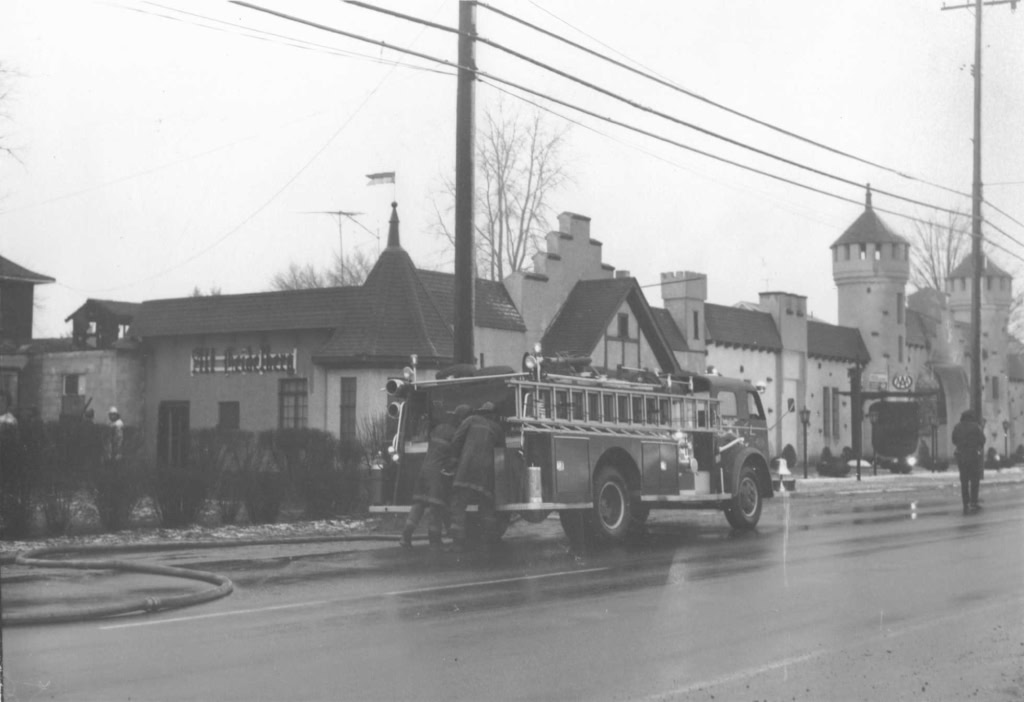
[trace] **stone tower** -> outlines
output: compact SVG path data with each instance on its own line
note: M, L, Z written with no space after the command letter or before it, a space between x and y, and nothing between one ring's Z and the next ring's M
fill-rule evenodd
M984 384L982 394L982 412L988 424L988 429L1002 433L1001 422L1009 416L1008 398L1009 394L1008 367L1009 341L1008 324L1013 293L1012 288L1012 276L1000 268L986 256L982 270L980 312L982 362L981 373ZM946 284L949 305L955 323L965 329L963 356L965 364L970 364L971 281L973 272L972 258L968 255L949 275Z
M906 351L906 285L909 279L909 242L884 223L872 208L872 193L868 186L864 211L832 245L833 275L838 291L838 325L859 328L871 359L862 376L865 389L880 389L891 382L894 375L909 372L909 362Z

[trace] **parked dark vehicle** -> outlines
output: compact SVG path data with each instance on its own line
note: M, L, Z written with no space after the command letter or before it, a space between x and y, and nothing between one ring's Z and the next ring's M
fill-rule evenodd
M882 400L872 404L869 409L869 416L872 420L872 444L876 464L897 473L909 473L917 462L916 454L919 441L919 406L917 402L907 401L892 401Z

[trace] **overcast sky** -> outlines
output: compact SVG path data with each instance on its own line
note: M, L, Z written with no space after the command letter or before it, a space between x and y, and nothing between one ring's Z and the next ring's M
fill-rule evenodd
M239 293L267 290L272 276L290 262L324 264L340 246L336 220L307 211L340 209L365 213L342 227L343 249L376 253L394 196L399 204L403 245L421 267L445 267L450 257L429 230L441 180L454 166L455 79L425 61L215 0L110 1L4 0L0 5L0 63L17 74L9 83L0 131L19 159L0 159L0 254L58 282L37 287L36 336L59 336L70 330L62 320L89 297L136 301L189 295L195 286ZM865 160L914 176L918 181L807 145L610 66L478 8L479 33L661 111L829 174L939 206L970 211L970 199L919 181L971 192L974 15L968 10L940 11L942 0L778 0L613 2L609 0L491 1L495 6L624 62L633 62L697 94ZM623 105L485 46L478 47L480 69L685 144L857 201L851 203L765 178L548 103L552 124L573 118L565 159L575 181L554 196L552 208L588 215L607 262L651 285L667 270L695 270L709 274L709 301L730 305L770 288L807 295L812 314L835 322L836 299L828 247L862 211L863 189L795 168ZM1005 5L985 8L983 173L989 201L1024 223L1024 15ZM455 62L456 37L331 0L253 0L257 4ZM457 25L457 0L378 3L448 25ZM874 206L930 219L944 215L876 193ZM1024 242L1024 226L988 209L992 222ZM366 173L396 170L396 186L366 186ZM478 85L478 110L494 104L501 95L490 85ZM913 222L883 213L894 229L909 236ZM1024 257L1024 247L994 232L992 239ZM651 304L662 304L658 290L647 290Z

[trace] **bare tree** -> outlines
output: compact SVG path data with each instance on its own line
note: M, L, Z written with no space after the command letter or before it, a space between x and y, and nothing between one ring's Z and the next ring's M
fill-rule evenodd
M950 274L971 250L970 227L970 218L962 213L949 213L944 223L933 220L927 222L915 221L915 230L911 237L912 250L910 270L910 282L919 289L931 288L940 291L945 291L945 284Z
M275 274L270 283L272 290L286 290L361 285L375 264L375 259L363 252L358 250L346 257L336 255L331 266L320 268L311 263L303 265L291 262L288 268Z
M477 263L478 275L499 281L510 273L521 270L539 248L541 239L546 232L546 220L550 212L548 200L555 191L570 180L563 158L568 128L555 129L545 122L541 112L519 113L500 104L494 109L485 111L482 128L478 133L476 149L477 173L476 211ZM445 177L441 195L435 202L435 232L454 248L454 232L450 222L454 207L454 181Z
M219 296L222 294L222 290L218 285L211 286L207 292L203 292L201 288L197 285L195 285L191 294L191 297L214 296Z
M9 103L11 93L9 85L11 80L16 74L6 65L0 62L0 124L10 120L10 116L3 107ZM0 155L4 155L18 160L16 153L9 144L4 133L0 131Z

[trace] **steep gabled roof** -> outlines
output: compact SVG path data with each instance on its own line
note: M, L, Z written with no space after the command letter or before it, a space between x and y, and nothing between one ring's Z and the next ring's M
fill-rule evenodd
M905 244L909 244L906 239L893 231L873 210L871 200L871 191L869 186L866 193L865 210L830 247L833 248L840 245L867 243L883 243L887 242Z
M345 324L338 326L327 343L313 356L317 360L334 361L407 356L416 353L424 362L450 360L454 349L452 331L422 281L408 254L399 244L397 206L393 202L388 244L361 288L364 297L359 310L348 310Z
M724 346L733 346L770 351L780 351L782 347L781 337L771 315L766 312L706 303L705 308L706 336L708 342Z
M52 283L56 282L54 278L31 271L0 255L0 280L6 281L39 284Z
M689 351L689 347L684 336L675 321L668 309L651 307L651 311L653 316L669 346L675 352L682 352Z
M973 277L973 258L969 255L962 260L948 276L950 279L955 278L969 278ZM1012 276L993 262L989 256L982 256L983 263L982 276L989 277L1012 278Z
M562 353L572 355L588 355L592 353L624 302L628 302L643 333L663 370L676 371L678 366L671 348L662 331L636 280L632 278L614 278L578 281L544 335L541 342L545 353Z
M519 312L502 282L477 279L475 283L475 326L514 331L525 331L526 327ZM450 273L418 269L418 276L437 305L445 321L449 326L453 326L454 304L454 274Z
M855 328L836 325L815 321L807 321L807 332L808 356L831 360L847 361L864 364L870 361L870 355L866 348L859 330Z
M365 295L361 287L335 287L313 289L255 293L236 295L218 295L144 301L140 306L132 323L131 334L139 338L162 336L334 328L340 323L343 309L363 306Z
M130 324L141 307L141 303L110 300L105 300L89 298L83 305L63 320L68 321L81 313L88 314L102 314L116 319L119 324Z

